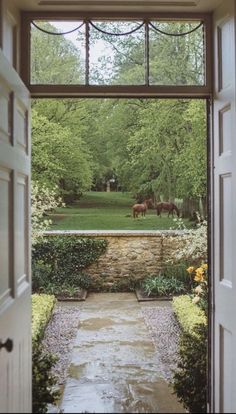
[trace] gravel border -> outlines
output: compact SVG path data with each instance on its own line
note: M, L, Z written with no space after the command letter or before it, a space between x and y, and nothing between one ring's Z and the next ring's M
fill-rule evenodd
M178 360L178 352L177 354L179 340L181 331L179 326L174 315L172 307L160 306L157 305L156 307L147 307L143 306L141 307L145 322L150 332L155 348L157 352L157 357L160 363L160 370L164 378L169 382L171 382L173 378L173 371L176 369Z
M77 333L81 311L77 304L69 304L56 303L53 312L52 317L45 331L44 338L42 342L45 350L52 353L58 357L58 361L52 369L52 373L57 377L57 381L60 386L64 385L66 380L67 372L70 363L73 344L75 338Z

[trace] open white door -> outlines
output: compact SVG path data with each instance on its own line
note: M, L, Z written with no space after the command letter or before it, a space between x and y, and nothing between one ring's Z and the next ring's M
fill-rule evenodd
M0 412L12 413L17 412L32 412L31 403L31 302L30 279L29 230L29 190L30 168L30 145L29 138L28 117L30 100L28 91L1 51L0 52L0 342Z
M214 250L214 265L213 269L214 283L214 300L215 310L214 319L213 358L213 379L212 408L214 413L236 413L236 407L236 273L236 253L235 249L236 243L236 110L235 87L236 76L235 47L235 10L236 2L232 0L224 0L221 7L216 10L214 16L215 62L215 85L213 130L214 140L213 178L214 182L213 204Z

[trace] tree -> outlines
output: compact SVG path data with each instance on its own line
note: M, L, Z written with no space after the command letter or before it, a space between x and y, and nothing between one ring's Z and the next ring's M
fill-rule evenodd
M46 34L33 26L31 26L31 83L36 84L66 84L85 83L84 71L85 72L79 51L73 43L62 36ZM41 28L50 32L56 33L59 31L53 25L48 22L36 22Z
M49 120L45 117L37 114L33 109L32 128L32 173L33 179L39 183L48 187L52 187L57 186L59 190L59 194L63 197L65 201L74 199L90 188L92 182L91 163L90 155L87 151L83 142L79 136L73 135L69 129Z

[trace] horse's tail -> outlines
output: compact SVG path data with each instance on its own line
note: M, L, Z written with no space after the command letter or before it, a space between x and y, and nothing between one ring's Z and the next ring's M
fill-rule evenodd
M135 213L135 209L133 207L133 218L135 218L136 214Z

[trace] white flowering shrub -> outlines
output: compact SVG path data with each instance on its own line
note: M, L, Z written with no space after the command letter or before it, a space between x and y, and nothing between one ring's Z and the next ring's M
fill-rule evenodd
M48 187L40 185L36 182L32 182L31 191L31 218L32 230L31 234L32 244L34 245L42 234L42 232L48 228L51 223L51 219L45 218L45 214L51 211L60 206L63 207L62 198L58 197L56 188L50 189Z
M175 219L176 225L177 230L184 230L184 234L181 236L181 240L184 240L184 243L182 247L176 251L175 257L176 261L185 260L189 260L187 259L193 260L198 259L207 260L207 220L198 223L196 229L187 229L184 223L181 218L179 219Z

